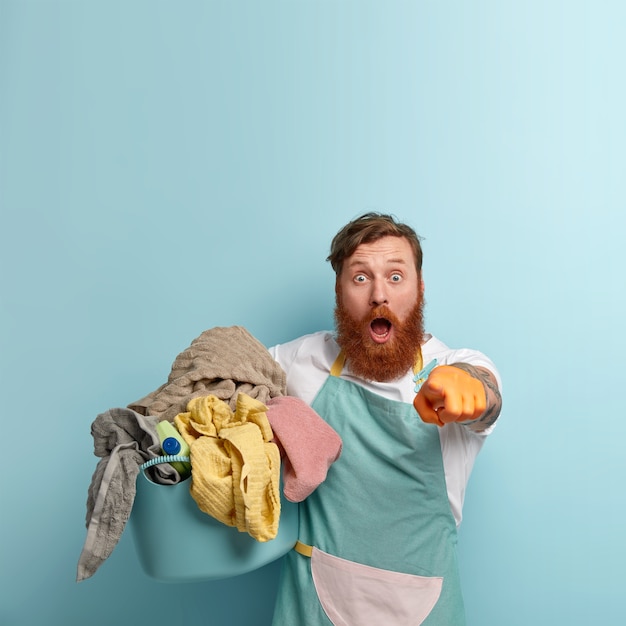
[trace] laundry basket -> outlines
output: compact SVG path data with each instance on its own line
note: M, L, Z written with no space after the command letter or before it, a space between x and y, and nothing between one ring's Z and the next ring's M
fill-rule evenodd
M161 582L194 582L231 577L247 573L278 559L292 549L298 539L298 505L281 497L281 512L278 532L275 538L266 542L259 542L248 534L223 524L200 510L189 492L189 479L174 485L164 485L153 483L142 470L137 479L135 499L129 522L140 562L147 575Z

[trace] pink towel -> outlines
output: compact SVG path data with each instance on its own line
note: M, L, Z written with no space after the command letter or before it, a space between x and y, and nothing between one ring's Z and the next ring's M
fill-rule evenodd
M334 429L330 426L307 404L301 399L290 396L272 398L266 402L268 419L274 434L276 442L284 453L283 466L283 489L285 497L292 502L301 502L309 495L325 480L329 467L339 458L342 447L341 439Z

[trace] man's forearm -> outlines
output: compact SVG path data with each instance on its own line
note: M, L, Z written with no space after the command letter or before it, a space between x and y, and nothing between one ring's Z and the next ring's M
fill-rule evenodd
M495 423L500 413L502 405L502 400L496 379L492 373L487 369L483 367L474 366L466 363L454 363L453 366L465 371L473 377L481 381L485 390L486 398L486 408L482 415L476 419L464 423L471 429L477 432L484 431Z

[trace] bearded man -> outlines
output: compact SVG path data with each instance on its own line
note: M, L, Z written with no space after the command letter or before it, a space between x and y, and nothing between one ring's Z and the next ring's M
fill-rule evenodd
M343 438L342 456L330 467L325 481L300 506L299 542L284 560L273 624L277 626L419 626L462 626L465 622L456 553L457 529L461 521L464 492L475 459L501 410L500 377L492 361L476 350L450 348L423 330L424 284L422 277L422 249L416 231L389 215L369 212L344 226L333 239L329 260L336 274L336 332L322 331L270 349L271 354L287 373L287 393L305 400Z

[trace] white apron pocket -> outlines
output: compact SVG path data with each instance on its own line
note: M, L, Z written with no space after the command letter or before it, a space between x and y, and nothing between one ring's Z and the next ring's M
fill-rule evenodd
M426 577L390 571L360 564L327 554L313 547L311 558L312 577L321 604L326 614L334 626L377 626L390 623L390 617L394 626L420 626L430 613L438 600L441 592L443 581L443 577Z

